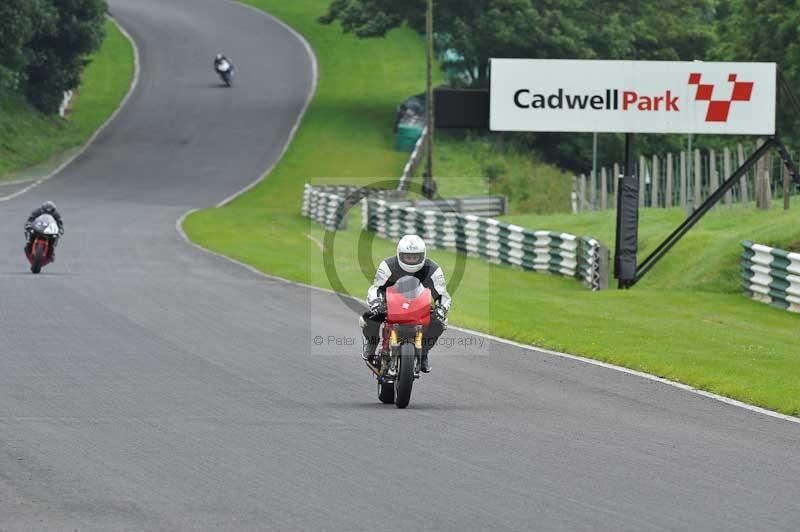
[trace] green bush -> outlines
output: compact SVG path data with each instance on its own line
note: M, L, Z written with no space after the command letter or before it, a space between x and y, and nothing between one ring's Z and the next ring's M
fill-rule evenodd
M107 6L104 0L4 0L0 8L0 96L8 97L9 93L23 87L26 98L40 110L46 113L55 113L59 108L64 92L77 87L88 55L97 50L105 37L104 23Z

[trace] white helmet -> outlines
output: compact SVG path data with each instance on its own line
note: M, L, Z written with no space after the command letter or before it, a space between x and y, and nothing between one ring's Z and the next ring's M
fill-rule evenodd
M399 242L397 248L397 257L400 267L405 271L409 273L416 273L423 267L426 257L426 245L423 239L416 235L405 235Z

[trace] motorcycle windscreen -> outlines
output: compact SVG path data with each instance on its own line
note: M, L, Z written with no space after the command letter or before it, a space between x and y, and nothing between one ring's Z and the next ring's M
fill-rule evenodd
M430 319L430 311L432 298L430 290L423 287L416 277L407 276L398 280L396 284L387 289L387 322L391 323L428 326Z
M45 235L55 235L59 233L58 225L54 217L49 214L43 214L36 218L33 223L33 230L37 233Z

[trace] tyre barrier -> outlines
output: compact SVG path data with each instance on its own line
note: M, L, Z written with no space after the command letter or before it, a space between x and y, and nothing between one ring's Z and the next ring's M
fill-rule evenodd
M582 280L591 290L599 290L608 287L608 249L594 238L580 238L572 234L547 231L534 231L493 219L466 214L417 209L366 197L362 202L362 229L375 232L383 238L397 239L408 233L418 234L432 247L454 250L484 258L493 263L514 266L527 270L550 273Z
M793 253L780 249L746 241L741 244L745 248L742 255L741 270L742 285L745 295L751 298L791 312L800 313L800 253Z
M304 188L302 207L301 212L303 216L307 217L320 224L330 231L345 229L347 222L346 215L350 207L366 197L379 197L387 199L401 199L405 197L405 193L397 190L388 190L346 185L338 185L318 186L306 184Z
M377 189L366 187L343 185L318 186L305 184L301 214L316 221L330 230L346 229L346 214L351 207L366 197L382 199L406 207L413 207L423 210L430 210L471 214L484 217L504 215L507 211L507 198L501 195L485 196L470 196L431 200L425 199L409 199L406 192L392 189Z

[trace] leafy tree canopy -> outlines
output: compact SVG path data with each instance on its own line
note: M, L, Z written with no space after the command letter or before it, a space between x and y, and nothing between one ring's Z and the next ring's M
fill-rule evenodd
M719 3L719 20L717 28L719 39L712 51L712 57L717 60L730 61L752 61L775 62L779 65L781 75L793 92L800 98L800 60L800 0L726 0ZM788 140L793 140L796 147L800 139L800 109L795 108L789 99L779 97L778 123L782 133Z
M447 45L464 57L468 68L479 73L477 84L486 84L488 59L492 57L568 58L659 59L667 60L704 58L713 41L714 0L664 0L658 3L644 0L435 0L436 31L440 38L446 36ZM319 20L326 25L339 20L344 30L362 37L382 37L389 31L405 23L420 32L424 31L425 0L333 0L327 13Z
M64 91L77 87L88 55L98 49L104 38L104 23L107 6L104 0L1 0L0 5L0 94L22 89L29 101L42 111L52 113L58 110Z

